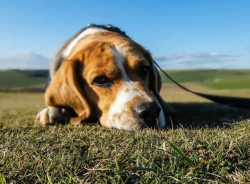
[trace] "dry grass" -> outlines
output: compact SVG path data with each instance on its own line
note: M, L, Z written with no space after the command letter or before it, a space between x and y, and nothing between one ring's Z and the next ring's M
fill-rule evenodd
M97 125L85 125L81 127L65 126L60 125L47 127L40 127L33 124L36 113L44 107L43 94L7 93L0 93L0 127L0 183L119 183L250 183L250 111L235 109L214 104L186 92L166 88L161 94L178 110L179 115L173 121L175 126L173 136L170 124L161 134L181 149L197 165L193 167L184 161L160 136L156 130L148 129L136 132L102 128ZM238 96L244 95L250 97L250 90L239 90L227 91L221 90L208 92Z

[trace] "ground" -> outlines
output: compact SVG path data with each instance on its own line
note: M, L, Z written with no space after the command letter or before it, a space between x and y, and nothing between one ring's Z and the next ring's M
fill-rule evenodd
M148 129L137 131L128 131L104 128L97 125L86 124L76 127L69 125L60 125L44 127L34 125L34 120L37 112L44 108L44 93L0 93L0 183L130 183L250 183L250 111L231 108L213 103L183 91L172 85L164 85L161 95L178 111L178 116L172 119L174 126L169 126L159 134L158 130ZM216 90L188 84L189 88L203 92L215 94L250 97L250 89L222 90ZM190 158L192 162L188 162L167 142L171 142Z

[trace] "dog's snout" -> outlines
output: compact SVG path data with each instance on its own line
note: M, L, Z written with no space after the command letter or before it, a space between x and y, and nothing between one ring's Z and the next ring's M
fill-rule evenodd
M152 102L148 103L144 103L137 105L134 109L135 114L140 118L144 120L146 124L151 125L155 124L156 120L156 118L159 118L161 109L159 105L155 102Z

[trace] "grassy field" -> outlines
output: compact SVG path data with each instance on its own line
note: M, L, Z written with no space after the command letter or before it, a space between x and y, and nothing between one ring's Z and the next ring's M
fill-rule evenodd
M13 70L0 70L0 89L24 88L31 87L44 88L46 83L47 77L45 76L38 76L36 77L28 75L27 73Z
M182 91L171 85L164 85L162 95L178 112L178 116L173 119L174 129L169 124L166 129L161 131L163 137L161 137L157 130L147 129L136 132L104 128L97 125L91 125L85 124L79 127L74 127L70 125L60 125L45 127L34 125L34 120L38 111L44 108L44 94L14 93L0 93L0 183L129 183L250 183L250 111L235 109L211 103L203 99ZM210 90L195 86L188 86L192 89L225 95L243 96L250 97L250 90ZM167 140L172 142L177 146L192 160L193 164L188 164L172 147L168 145Z
M192 84L209 88L214 89L250 89L250 70L180 70L174 71L176 70L171 70L166 72L174 79L178 82L184 84ZM34 88L39 88L44 89L45 84L47 79L48 71L21 71L11 70L9 71L0 71L0 89L11 89ZM163 83L171 83L169 79L162 75L161 74Z
M197 86L202 86L214 89L250 89L250 70L179 70L177 71L167 71L168 74L175 80L180 83L185 84L185 83L199 85ZM162 74L161 73L163 83L171 83L169 79Z

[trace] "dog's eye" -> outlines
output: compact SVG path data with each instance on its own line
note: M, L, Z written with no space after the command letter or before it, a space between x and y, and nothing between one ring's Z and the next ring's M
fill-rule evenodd
M148 75L150 70L150 67L148 66L141 66L140 71L140 76L143 78L141 79L145 79Z
M101 76L97 76L93 81L92 84L98 86L103 87L107 87L112 85L113 83L113 81L107 77L103 75L99 75Z

